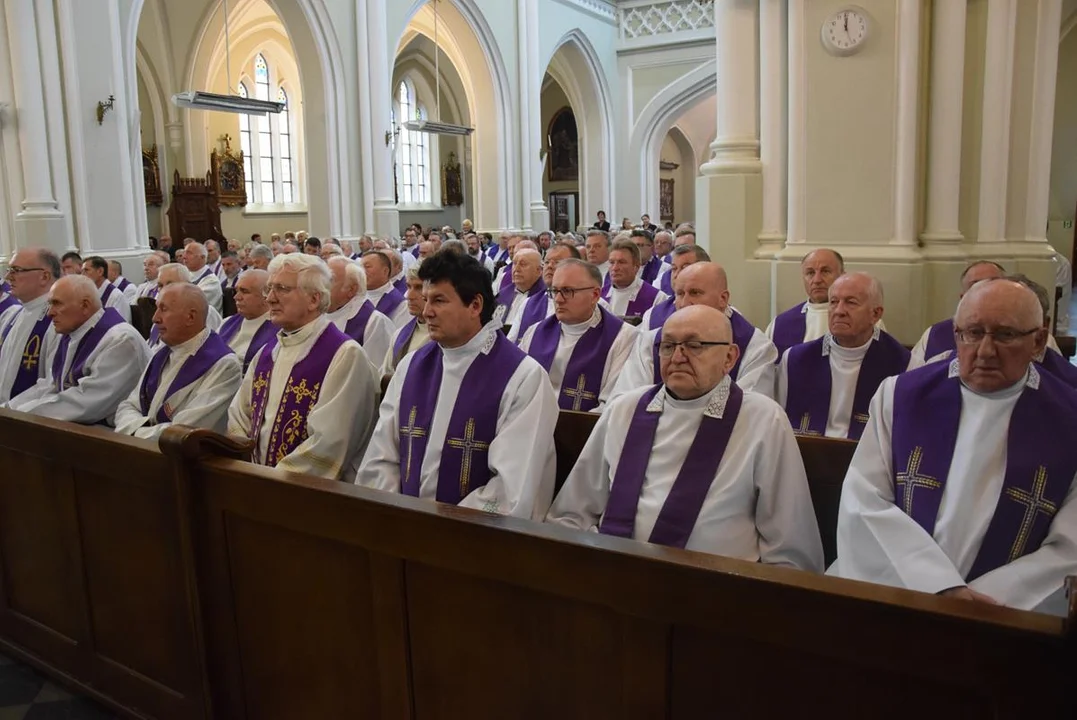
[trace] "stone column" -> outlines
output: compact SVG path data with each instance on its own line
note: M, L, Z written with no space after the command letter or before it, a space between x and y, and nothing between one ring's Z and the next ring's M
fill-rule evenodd
M1006 216L1013 68L1016 22L1016 0L988 0L982 115L979 208L977 241L982 242L1001 242L1005 240L1005 220Z
M787 5L785 0L761 0L759 21L760 39L760 156L763 170L762 229L759 238L761 244L771 244L774 249L780 249L787 236L786 211L787 206L786 191L786 86L787 66L786 41Z
M917 133L919 117L918 93L919 89L920 8L921 0L899 0L898 11L898 65L895 164L895 222L893 244L911 246L916 244L916 201L918 182L916 170L917 155L919 150ZM962 6L965 0L958 0Z
M1040 0L1037 15L1033 93L1031 108L1025 225L1023 235L1025 240L1046 242L1053 140L1055 98L1058 66L1059 43L1052 40L1060 36L1062 11L1062 0Z
M788 5L788 38L787 59L788 63L787 122L788 131L787 228L787 245L807 242L806 183L806 101L807 85L805 55L805 12L802 2L793 2Z
M524 227L536 232L549 229L549 213L542 191L542 179L543 163L539 156L539 151L542 146L541 109L540 100L542 79L545 69L540 67L539 52L539 26L537 0L517 0L518 41L519 110L520 128L520 165L523 175L522 194L527 206L527 211L523 219Z

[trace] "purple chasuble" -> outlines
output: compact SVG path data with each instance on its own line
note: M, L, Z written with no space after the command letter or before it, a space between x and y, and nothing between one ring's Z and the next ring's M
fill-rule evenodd
M393 346L393 367L395 368L406 353L418 323L418 316L412 316L410 320L406 323L398 334Z
M949 318L934 325L929 329L924 358L926 361L948 350L956 352L956 342L954 334L954 326L953 319Z
M642 267L641 278L645 284L652 284L658 277L663 265L662 260L656 256L652 255L651 259Z
M414 258L418 259L419 255L419 246L417 242L416 244L409 249L409 251Z
M201 281L210 276L215 274L212 268L207 266L204 270L198 277L193 279L192 282L193 284L198 285Z
M674 298L674 292L672 286L672 271L663 274L660 282L661 290L671 298Z
M210 331L203 344L196 353L188 357L168 388L165 398L155 418L150 420L153 425L171 422L173 413L167 399L203 376L222 358L233 353L227 344L217 333ZM170 355L170 348L166 346L157 352L151 360L144 375L139 394L140 410L143 415L147 414L153 399L158 391L163 370Z
M730 380L728 399L721 419L704 416L649 538L649 542L683 549L691 536L707 493L714 480L734 429L743 399L743 391ZM638 507L661 413L648 411L647 407L660 389L659 385L647 391L638 402L626 436L622 453L610 490L607 506L599 527L599 533L633 538Z
M651 310L648 322L648 329L653 330L662 327L667 319L676 311L675 300L672 296L654 306Z
M356 314L346 322L344 330L345 334L355 340L361 345L364 343L365 333L370 318L375 311L373 304L367 299Z
M642 282L636 294L635 298L628 303L625 312L625 317L636 317L641 316L654 305L654 301L659 292L656 288L646 282ZM604 287L602 298L608 302L612 301L611 300L613 288L610 284L609 286Z
M375 307L375 309L387 316L391 316L405 299L404 295L394 287L391 290L382 295Z
M1039 389L1026 385L1014 407L1008 428L1005 476L995 509L977 556L966 580L970 581L1038 549L1069 490L1077 469L1077 393L1049 373L1039 372ZM895 384L891 460L894 468L895 504L932 536L955 449L962 406L961 379L949 376L951 363L939 362L899 375Z
M1077 388L1077 367L1071 364L1059 353L1046 347L1043 361L1038 363L1039 367L1044 369L1071 387Z
M82 338L76 347L70 369L61 379L71 340L71 335L64 335L60 342L58 350L54 357L52 372L52 378L57 392L61 392L75 386L85 374L85 362L109 330L114 327L124 323L123 319L115 309L107 308L97 323Z
M124 292L132 283L126 278L122 278L121 282L117 286L120 292Z
M807 303L803 302L779 314L774 321L772 342L777 346L780 361L782 355L790 348L803 343L806 332L806 319Z
M738 346L739 356L729 375L734 383L737 379L740 367L748 346L755 332L755 328L737 312L733 311L729 319L732 327L733 343ZM654 338L652 344L653 376L655 384L661 384L659 347L662 337L662 331L660 328Z
M587 412L598 405L604 371L610 351L624 323L618 318L603 308L598 307L601 317L599 324L589 329L577 340L568 360L558 396L558 404L561 409ZM532 337L528 352L548 373L555 357L561 335L561 324L554 315L538 324Z
M509 263L504 266L505 272L502 273L501 283L499 289L496 291L499 295L503 292L509 289L513 289L515 287L512 280L511 263Z
M524 331L533 324L541 320L545 317L548 306L547 299L545 295L546 286L542 278L539 278L527 292L527 299L523 310L518 321L521 325L517 337L522 337ZM507 287L503 287L495 299L495 311L497 306L505 307L500 321L504 323L507 319L517 292L516 286L510 283Z
M101 296L101 302L102 306L107 305L108 300L116 289L116 286L109 281L106 286L104 291Z
M403 294L407 292L407 280L406 275L395 282L393 284L396 289Z
M41 375L40 368L41 353L43 349L46 335L51 319L46 312L33 326L22 352L22 358L15 376L10 393L10 398L14 398L34 385ZM14 313L10 323L4 329L0 341L0 348L2 348L14 326L17 319L23 310L21 309Z
M473 490L485 486L490 478L488 453L497 431L498 410L508 382L526 355L500 333L496 333L494 345L488 354L479 353L465 373L449 422L440 460L436 501L456 505ZM415 497L419 497L423 463L443 374L442 351L438 343L429 343L414 353L402 387L397 417L399 444L401 493Z
M268 444L263 457L263 464L274 467L308 438L307 417L318 401L321 387L336 352L350 339L330 321L306 356L294 365L286 383L272 427ZM258 358L252 383L251 400L252 419L249 439L256 443L255 457L259 455L261 430L264 422L272 373L274 369L273 351L276 346L276 338L266 344Z
M824 437L831 403L832 380L830 358L822 353L827 337L822 337L808 343L797 344L790 349L787 363L788 389L785 408L795 434ZM883 379L903 373L909 364L910 352L888 333L880 332L878 340L873 340L863 358L858 374L847 435L848 439L859 440L867 423L870 402Z

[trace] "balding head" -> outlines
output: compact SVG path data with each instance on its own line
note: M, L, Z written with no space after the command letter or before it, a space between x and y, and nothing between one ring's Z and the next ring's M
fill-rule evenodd
M176 283L163 288L157 298L157 305L153 320L162 342L171 347L181 344L193 338L204 330L208 313L208 303L204 294L196 285L184 283Z
M185 266L178 263L169 263L162 266L158 272L157 281L158 286L162 288L173 283L191 283L192 279L191 273Z
M512 280L517 289L521 292L528 292L541 277L542 269L542 261L541 256L537 250L528 248L521 249L518 245L512 265Z
M970 263L964 270L961 277L961 295L963 296L973 285L982 280L999 278L1005 276L1005 270L999 263L988 260L981 260Z
M193 273L198 273L205 267L207 260L207 251L204 245L198 242L192 242L184 246L184 250L183 261L186 267Z
M1021 283L1005 279L990 279L976 283L964 295L959 303L954 319L960 375L966 386L977 392L995 392L1012 386L1026 376L1029 365L1045 348L1048 333L1043 326L1043 312L1035 293Z
M828 291L831 284L844 273L844 259L838 252L828 248L821 248L808 253L802 260L801 265L802 280L805 292L811 303L828 303Z
M675 299L675 308L680 309L695 305L705 305L724 313L729 305L729 296L727 276L723 266L712 262L698 262L686 266L680 271L673 283Z
M50 290L48 314L56 331L61 334L67 335L78 329L102 308L95 283L88 278L81 275L68 275L57 280Z
M733 368L740 352L732 340L731 323L722 311L706 305L694 305L679 309L669 317L663 327L659 355L662 379L667 389L676 397L683 400L699 398L711 392Z

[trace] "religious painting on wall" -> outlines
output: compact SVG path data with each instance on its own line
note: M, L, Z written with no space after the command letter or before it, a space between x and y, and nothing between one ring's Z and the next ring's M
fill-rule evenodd
M660 217L661 221L673 221L674 217L674 179L660 179Z
M144 178L145 199L147 205L160 206L163 202L163 193L160 180L160 172L158 156L158 147L155 143L150 148L142 150L142 159Z
M447 161L442 168L442 206L459 206L463 204L462 180L461 166L457 159L455 152L450 152Z
M242 151L233 151L230 146L230 136L226 134L220 137L221 147L219 151L215 149L211 154L211 170L212 184L217 194L219 205L227 207L236 206L245 206L247 202L243 156Z
M579 175L578 156L578 132L573 110L569 107L564 107L557 112L551 120L547 135L548 151L548 179L552 182L578 180Z

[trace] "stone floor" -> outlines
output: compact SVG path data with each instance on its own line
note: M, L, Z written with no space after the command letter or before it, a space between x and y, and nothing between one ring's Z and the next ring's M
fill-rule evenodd
M33 669L0 655L0 720L116 720L116 716L91 700L73 695L49 680Z

